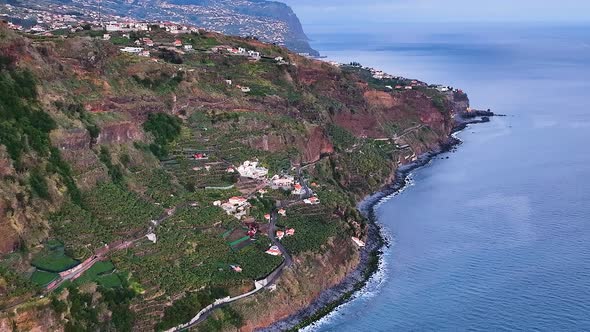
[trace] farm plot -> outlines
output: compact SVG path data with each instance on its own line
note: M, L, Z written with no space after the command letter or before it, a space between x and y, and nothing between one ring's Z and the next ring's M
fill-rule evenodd
M285 237L282 241L286 248L294 255L305 252L312 251L316 252L320 250L322 245L326 244L330 237L342 234L342 223L337 219L331 217L324 209L316 207L299 206L289 210L287 217L280 218L277 225L282 228L292 228L296 230L294 236Z
M113 184L104 184L99 186L83 195L83 208L74 204L66 204L61 210L50 217L50 222L57 238L64 242L76 258L85 258L91 255L105 244L128 237L147 228L149 221L156 218L163 213L163 209L142 199L138 195Z
M64 252L64 248L62 244L56 245L48 244L44 250L36 255L33 259L31 263L35 267L40 270L57 273L67 270L79 264L79 262L68 256Z
M31 276L30 281L36 285L42 287L44 287L60 276L56 273L49 272L38 270L36 270Z

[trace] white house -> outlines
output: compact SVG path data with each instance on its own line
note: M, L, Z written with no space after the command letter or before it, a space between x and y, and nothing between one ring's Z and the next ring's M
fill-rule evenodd
M140 47L126 47L121 49L120 50L120 51L128 53L135 53L135 54L139 53L144 49Z
M249 178L258 179L265 177L268 173L268 169L264 168L265 167L258 166L258 162L254 161L246 161L241 165L237 169L241 176Z
M156 243L157 241L157 237L155 233L150 233L146 235L147 239L153 243Z
M272 181L272 185L278 187L291 187L294 183L294 177L289 175L284 175L282 176L276 175L270 180Z
M256 51L248 50L248 56L255 59L259 59L260 57L260 53Z
M307 199L304 199L304 202L305 204L314 205L320 204L320 199L314 196Z

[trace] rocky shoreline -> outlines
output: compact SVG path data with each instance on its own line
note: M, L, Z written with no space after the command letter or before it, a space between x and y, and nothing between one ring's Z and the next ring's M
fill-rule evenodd
M328 315L339 306L349 301L356 292L361 291L370 279L378 270L380 264L383 247L389 245L386 239L383 235L375 213L375 207L383 198L398 193L407 186L409 175L415 170L426 165L435 157L440 154L451 151L458 145L463 142L452 135L461 131L471 124L490 122L490 117L501 116L489 111L477 111L471 114L462 113L455 119L456 123L446 141L437 148L420 156L416 161L402 166L396 170L393 182L387 184L379 191L366 197L358 203L357 208L368 220L368 233L366 241L366 245L360 253L360 260L358 266L337 285L325 290L306 308L282 320L276 322L270 326L256 331L270 332L281 331L294 331L310 325Z

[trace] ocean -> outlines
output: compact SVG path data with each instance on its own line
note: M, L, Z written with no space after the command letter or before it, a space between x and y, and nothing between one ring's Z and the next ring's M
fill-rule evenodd
M508 116L493 118L490 123L471 126L456 135L463 141L456 151L441 155L411 175L412 184L397 196L383 201L376 209L378 220L392 244L384 251L382 269L354 299L311 327L307 331L537 331L590 331L590 152L590 59L590 26L578 26L498 24L392 25L383 24L353 32L353 27L305 26L313 46L330 59L342 62L356 61L398 75L461 88L468 93L473 107L492 110Z

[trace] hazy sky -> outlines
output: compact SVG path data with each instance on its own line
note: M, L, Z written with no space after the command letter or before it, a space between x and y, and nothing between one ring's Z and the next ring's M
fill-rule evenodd
M290 5L305 24L330 23L360 23L368 21L377 22L432 22L500 21L540 21L563 22L590 22L590 0L444 0L298 0L279 0Z

